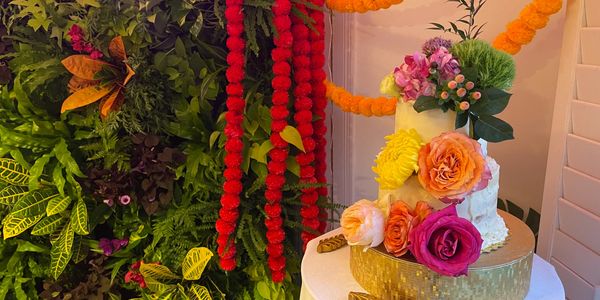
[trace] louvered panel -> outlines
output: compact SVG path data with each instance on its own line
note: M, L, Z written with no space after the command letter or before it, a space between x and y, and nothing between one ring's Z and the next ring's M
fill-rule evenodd
M600 240L598 237L598 233L600 233L600 217L597 216L569 202L564 199L560 199L558 205L559 227L560 231L562 231L597 253L600 253Z
M600 1L596 0L587 0L585 1L586 15L586 22L588 27L600 27Z
M582 64L600 66L600 27L592 27L588 28L581 28L581 56Z
M573 133L576 135L599 142L600 142L600 104L595 104L574 100L572 104L572 119ZM598 78L600 79L600 74Z
M585 65L579 64L576 68L576 75L577 99L584 101L600 104L600 66L589 65Z
M567 135L567 165L572 168L579 171L600 179L600 159L589 159L594 157L598 157L600 153L600 143L581 137L571 134Z
M599 300L600 295L598 293L598 289L591 285L576 274L559 261L555 259L551 259L550 262L554 265L557 272L563 283L566 293L568 299L575 300Z
M600 217L600 180L575 170L568 167L563 168L563 186L564 198L582 208Z
M557 259L570 269L577 270L578 275L591 284L596 286L600 285L600 277L597 273L600 268L600 256L597 254L560 231L557 231L555 237L555 244L553 253L553 257Z

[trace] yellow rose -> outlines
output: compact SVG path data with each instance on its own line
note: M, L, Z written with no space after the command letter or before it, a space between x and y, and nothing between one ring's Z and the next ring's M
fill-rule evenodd
M409 130L400 130L393 134L386 137L387 143L375 160L375 165L372 170L379 176L375 179L380 185L380 189L395 189L401 187L410 176L419 169L418 162L419 151L423 143L421 138L414 128Z

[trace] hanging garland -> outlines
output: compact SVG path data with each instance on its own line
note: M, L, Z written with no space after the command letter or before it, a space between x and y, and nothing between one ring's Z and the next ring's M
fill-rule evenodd
M327 7L331 9L339 12L350 13L358 12L359 13L364 13L369 11L373 11L382 9L386 9L393 5L401 3L404 0L376 0L378 1L370 0L326 0Z
M535 35L536 31L544 28L547 24L551 15L559 12L562 7L562 0L532 0L520 13L519 17L506 26L507 30L498 35L494 40L493 44L494 48L504 51L512 55L518 54L522 46L531 42ZM383 97L373 98L352 95L351 93L329 81L326 81L327 91L327 97L343 111L365 116L387 116L395 113L397 99ZM344 0L327 0L327 5L333 10L341 12L364 12L355 9L357 2L364 2L359 0L350 1ZM364 0L368 3L374 1Z
M271 114L272 119L270 139L274 147L269 153L268 174L266 180L266 188L265 197L267 201L265 208L267 216L265 223L267 230L266 236L268 241L267 250L269 267L271 271L271 277L274 282L280 282L284 281L286 260L283 254L284 250L283 242L285 238L285 233L283 229L283 220L281 216L282 209L280 203L282 196L282 188L285 183L286 160L288 156L288 143L282 138L280 134L288 124L287 119L289 112L287 107L289 100L288 92L292 83L290 77L291 68L289 62L292 56L293 37L291 31L291 0L275 0L272 9L274 16L273 20L277 34L274 38L274 43L276 47L272 50L271 55L274 62L273 68L274 77L272 81L273 92Z
M537 30L544 28L547 25L550 15L557 13L562 7L562 0L534 0L524 8L520 13L519 17L511 22L506 27L506 31L497 36L492 45L497 49L504 51L513 55L517 54L520 50L522 46L531 42L535 35Z
M347 91L343 88L337 86L330 81L326 81L325 84L327 88L327 97L336 105L345 112L348 112L369 117L372 116L386 116L395 114L397 98L387 98L385 97L371 98L363 96L356 96Z
M295 84L294 93L295 98L294 105L295 110L294 119L297 125L297 129L302 139L305 151L297 155L296 159L300 167L300 184L316 184L314 161L315 163L315 141L313 137L314 132L313 127L313 113L311 109L313 108L313 101L310 96L312 91L311 78L311 45L309 42L309 29L300 17L296 15L292 17L293 51L293 57L294 79ZM316 188L312 187L303 189L300 198L302 205L300 213L302 218L302 223L314 230L318 230L319 224L318 218L320 210L316 203L318 196ZM301 15L307 15L308 11L304 5L298 3L294 5L296 9ZM307 231L303 231L302 235L305 246L307 242L307 238L305 238Z
M236 249L232 235L235 231L239 215L238 208L240 201L240 194L243 188L241 181L243 173L241 167L243 159L243 129L242 125L245 102L243 95L243 86L242 82L245 72L245 59L244 55L245 47L245 41L242 36L244 31L244 16L242 8L243 0L227 0L226 5L225 18L226 16L228 37L226 43L229 51L227 58L228 67L226 74L228 82L226 103L227 107L225 132L226 140L225 149L226 153L224 161L226 166L224 173L225 181L223 185L223 194L221 198L221 208L219 212L220 217L216 223L218 250L218 254L220 258L220 265L223 270L230 271L236 268Z
M316 144L315 151L315 175L317 182L323 186L317 189L318 196L325 197L328 195L328 189L324 186L327 181L325 174L327 169L326 160L326 140L325 136L327 131L326 122L326 109L328 102L326 94L326 87L324 83L326 76L324 69L325 63L325 16L322 9L310 9L310 17L315 21L314 26L315 30L310 31L309 39L311 46L311 78L313 105L312 111L316 118L313 122L314 133L313 138ZM303 221L303 225L309 228L323 232L325 231L327 224L327 212L323 209L320 214L321 222L316 218L308 218ZM315 236L311 233L305 231L302 235L304 246ZM311 0L311 3L318 8L323 8L325 4L325 0ZM309 198L308 204L314 206L318 198Z

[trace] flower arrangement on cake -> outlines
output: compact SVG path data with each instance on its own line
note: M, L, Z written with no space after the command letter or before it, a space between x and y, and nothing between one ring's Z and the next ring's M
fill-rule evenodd
M470 13L459 21L468 25L464 30L453 22L448 28L435 22L433 29L454 33L463 40L455 43L447 39L436 37L426 41L420 51L405 56L403 62L382 80L380 87L382 93L398 99L396 110L396 132L386 137L387 142L376 158L373 170L377 175L376 180L380 186L379 198L375 201L361 200L344 211L341 220L342 231L350 245L377 247L381 244L390 256L411 258L442 276L467 276L469 266L478 260L481 253L502 245L509 234L503 220L495 213L498 187L498 165L487 153L487 142L499 142L514 138L511 125L495 116L507 107L511 95L506 90L511 87L516 68L511 56L494 48L486 42L474 39L481 33L482 26L475 24L474 17L485 1L456 1Z

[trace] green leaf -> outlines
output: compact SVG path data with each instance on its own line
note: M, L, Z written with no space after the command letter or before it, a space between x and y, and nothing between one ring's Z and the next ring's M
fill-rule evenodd
M210 260L213 255L212 251L207 248L203 247L198 247L190 250L187 254L182 263L182 270L184 279L189 280L199 280L206 266Z
M494 88L490 88L482 91L482 97L470 106L470 111L479 116L482 115L494 115L500 113L507 107L511 94L499 89Z
M28 194L28 192L27 187L10 185L0 190L0 204L8 205L11 206L15 204L17 202L23 197Z
M74 240L71 260L75 263L78 263L84 260L87 256L89 250L88 246L84 244L82 237L76 235L75 237L74 235Z
M47 207L46 208L46 213L49 217L50 216L60 213L67 209L71 202L71 198L68 196L57 196L49 200Z
M72 250L74 239L74 233L72 227L69 223L68 225L64 227L59 236L57 241L52 245L51 254L50 273L54 279L58 279L61 273L63 272L71 258L72 254Z
M65 183L66 185L66 180L64 176L63 175L63 169L61 165L57 164L54 168L52 173L53 181L57 189L61 196L65 196L64 189Z
M492 116L486 115L481 115L475 124L474 123L475 132L479 137L489 142L498 142L513 139L513 128L507 123L502 120Z
M212 149L215 143L218 139L221 133L222 132L216 131L215 131L210 135L209 140L209 149Z
M0 158L0 180L12 185L16 185L25 186L28 184L29 178L29 174L27 170L21 165L12 159L6 158Z
M120 271L121 267L127 263L129 259L128 258L124 258L117 261L113 266L112 264L111 279L111 285L113 284L114 280L118 275L119 271Z
M198 16L195 21L191 27L189 31L193 36L198 36L200 33L202 29L202 26L204 21L202 11L198 11Z
M30 177L29 180L29 188L30 190L34 190L39 188L39 181L38 183L39 178L43 173L44 169L46 165L49 161L52 156L53 155L45 154L36 160L32 167L29 170Z
M176 288L176 286L172 284L167 284L160 282L157 280L151 277L145 277L144 275L144 280L149 290L154 293L162 293L170 291Z
M297 161L295 157L291 156L288 156L286 160L287 169L292 173L297 176L300 177L300 166Z
M169 268L163 265L152 264L146 263L142 263L140 267L140 272L145 279L166 280L176 280L181 278L169 270Z
M50 234L56 231L59 227L65 223L66 219L59 215L52 215L54 216L45 217L38 223L34 226L31 232L32 235L40 236Z
M261 163L266 164L267 164L267 155L274 147L271 142L270 140L265 140L260 146L254 147L251 148L249 153L250 157Z
M207 288L196 284L192 284L192 285L189 289L189 295L190 299L195 300L212 300L212 298Z
M463 112L465 113L457 113L456 119L455 122L455 129L461 128L465 126L467 124L469 117L469 113L467 112Z
M283 140L295 146L300 150L304 152L305 152L305 149L302 140L301 136L297 129L291 126L287 125L280 134Z
M439 108L438 102L436 98L432 96L421 96L414 102L413 107L416 111L420 113L421 112L433 109Z
M59 143L57 143L54 149L54 153L57 158L61 164L65 167L67 171L77 176L82 178L86 177L81 171L77 163L73 157L72 157L71 153L68 149L65 139L60 139Z
M5 240L12 237L17 236L29 228L33 226L43 218L43 215L40 215L32 217L23 217L17 216L10 214L4 218L3 223L3 237Z
M43 246L37 245L31 242L19 239L17 239L17 243L18 245L16 251L17 252L24 252L43 253L47 253L49 252L47 248Z
M94 0L76 0L77 3L84 7L86 6L90 6L98 8L100 7L100 3L98 1Z
M26 196L22 197L13 207L11 213L17 216L36 216L44 213L47 206L49 200L57 196L58 195L53 188L44 188L46 189L37 190L29 192Z
M80 235L85 235L89 234L88 225L88 215L87 208L83 199L79 199L73 209L71 213L71 223L73 227L74 232Z
M260 296L266 299L271 299L271 290L268 285L263 281L261 281L257 283L256 288Z

